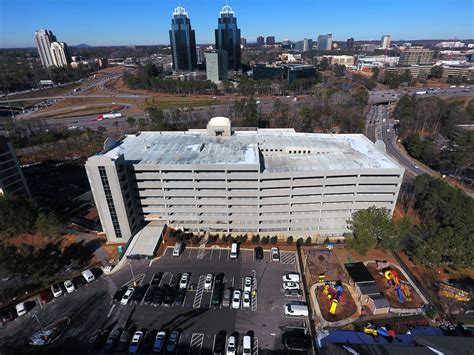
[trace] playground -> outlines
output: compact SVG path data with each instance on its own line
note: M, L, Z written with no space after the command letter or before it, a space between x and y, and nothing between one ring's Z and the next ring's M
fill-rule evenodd
M392 308L406 309L411 308L420 308L423 304L422 300L411 284L397 267L392 264L388 265L384 265L381 263L369 262L366 266L374 278L376 284L382 293L384 294Z
M323 318L329 322L335 322L343 320L350 317L356 313L357 309L354 299L353 299L349 290L348 291L349 285L340 281L334 282L327 282L323 285L316 287L316 298Z

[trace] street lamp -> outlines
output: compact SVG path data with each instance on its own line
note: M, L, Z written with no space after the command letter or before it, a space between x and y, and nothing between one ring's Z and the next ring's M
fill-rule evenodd
M134 287L137 287L137 285L134 274L132 266L130 260L128 264L130 266L131 274L132 274L133 282Z

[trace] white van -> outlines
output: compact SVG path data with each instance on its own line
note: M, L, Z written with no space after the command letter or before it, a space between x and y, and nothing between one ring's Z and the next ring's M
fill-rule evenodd
M22 301L22 303L17 304L15 308L16 310L16 312L18 316L19 317L27 313L25 306L25 305Z
M252 345L251 336L246 335L246 336L243 337L243 354L245 355L250 354L248 355L252 354Z
M179 257L181 255L182 249L182 244L181 242L177 242L174 247L173 252L173 256L175 257Z
M283 282L293 282L300 283L300 277L299 273L287 273L289 274L285 274L282 278Z
M88 269L82 272L82 275L88 283L94 281L95 279L95 277L92 272Z
M231 247L230 256L231 259L236 259L238 256L238 244L236 243L232 243Z
M290 316L307 317L309 313L308 308L306 305L292 304L286 304L284 307L284 311L286 316Z

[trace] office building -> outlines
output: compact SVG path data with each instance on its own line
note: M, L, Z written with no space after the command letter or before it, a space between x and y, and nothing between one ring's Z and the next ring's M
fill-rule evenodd
M257 39L257 45L259 46L263 46L265 44L265 40L263 36L258 36Z
M237 71L241 65L241 53L240 40L241 42L240 30L237 26L237 19L234 15L234 12L230 6L226 5L222 9L220 13L220 17L218 20L218 27L215 31L215 41L217 50L223 50L227 52L228 64L228 68Z
M291 49L293 46L292 42L290 40L286 39L284 40L283 40L281 45L282 49Z
M391 36L389 35L383 35L381 38L381 43L380 47L383 49L388 49L390 48L391 40Z
M378 47L376 44L368 43L370 44L362 44L361 48L363 52L369 52L371 53L375 51Z
M347 49L353 49L354 45L354 38L350 38L348 39L347 40L346 45Z
M241 46L246 47L247 45L247 39L243 37L242 36L240 42Z
M48 68L54 65L52 56L51 51L51 43L56 42L57 40L55 35L49 30L45 29L43 30L39 30L35 32L37 47L41 62L44 68Z
M173 67L174 70L192 71L196 69L197 65L197 60L195 36L195 32L191 27L191 23L185 8L179 6L174 9L171 29L169 32L172 55Z
M50 51L51 49L51 54L53 62L53 65L57 67L67 67L71 62L71 57L68 48L67 44L64 42L53 42L52 41Z
M386 208L393 213L405 169L362 134L324 134L298 133L293 129L256 129L252 131L234 131L227 117L213 117L205 129L195 129L182 132L142 132L127 136L118 142L109 142L102 152L89 158L85 166L101 222L109 242L125 242L143 226L144 222L161 221L172 227L182 227L193 232L273 235L280 236L341 236L348 231L348 221L354 212L373 206Z
M11 144L6 137L0 135L0 197L9 194L16 195L14 194L24 195L31 198L30 192L14 150Z
M207 80L217 83L228 79L228 63L227 52L222 50L216 50L218 51L209 52L205 54L206 62L206 66Z
M196 51L197 59L197 64L201 64L205 63L205 59L206 47L197 47Z
M324 35L319 35L318 38L317 49L320 50L331 50L332 48L332 34L328 34Z
M323 58L327 58L330 65L336 65L334 64L349 66L353 66L354 64L354 56L344 55L325 55L321 57Z
M267 36L266 39L266 45L275 45L276 41L275 43L275 37L273 36Z
M301 52L304 52L312 50L313 44L313 43L312 39L307 39L306 37L303 41L299 41L295 43L294 49Z
M252 69L253 73L253 80L287 80L291 84L294 80L301 79L307 79L316 78L316 67L312 65L292 64L285 64L280 66L260 64L256 64Z
M432 63L433 56L434 52L432 50L426 49L422 47L417 47L413 46L406 49L400 53L399 66L422 65L427 65Z

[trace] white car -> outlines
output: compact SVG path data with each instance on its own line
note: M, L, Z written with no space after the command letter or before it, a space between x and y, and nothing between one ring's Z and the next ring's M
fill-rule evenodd
M179 285L180 290L181 289L186 289L188 285L189 281L189 273L184 273L181 277Z
M286 290L299 289L299 283L290 281L286 282L284 282L283 285L284 289Z
M68 293L71 293L75 291L75 287L71 280L66 280L64 283L65 288Z
M419 169L419 167L416 163L414 166L415 169Z
M287 282L289 281L296 282L300 282L300 275L297 273L287 273L289 274L285 274L282 278L283 282Z
M128 288L124 295L123 296L121 300L121 304L123 305L127 305L131 297L135 290L134 288Z
M278 261L280 260L280 256L279 249L278 247L272 247L271 250L272 260L274 261Z
M228 341L227 339L226 355L235 355L237 346L236 345L236 338L233 336L229 336Z
M251 296L249 291L244 291L243 296L243 307L245 308L249 308L250 306L251 300Z
M60 297L63 293L63 292L59 284L54 284L51 286L51 290L54 297Z
M18 316L19 317L27 313L25 306L25 305L22 301L22 303L17 304L15 308L16 310L16 312Z
M245 276L244 283L244 291L246 291L250 292L252 289L252 277L248 276L246 278Z
M232 308L235 309L239 309L240 307L242 292L239 290L234 290L232 300Z
M204 284L204 289L207 290L211 290L213 282L213 274L209 273L208 275L207 273Z

